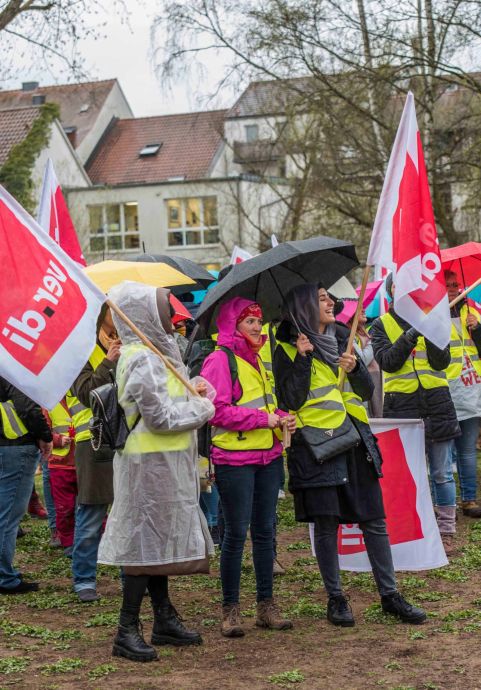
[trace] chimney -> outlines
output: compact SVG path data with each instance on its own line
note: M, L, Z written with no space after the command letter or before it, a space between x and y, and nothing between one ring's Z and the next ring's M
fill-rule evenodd
M36 90L39 86L39 82L32 81L30 82L23 82L22 85L22 91L26 92L28 91L32 91Z

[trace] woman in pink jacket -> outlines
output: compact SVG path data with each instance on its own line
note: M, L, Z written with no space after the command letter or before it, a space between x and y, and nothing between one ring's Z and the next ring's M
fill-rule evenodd
M291 628L293 624L289 620L282 618L273 599L273 526L283 463L279 429L284 416L291 431L295 429L295 419L279 410L267 374L258 354L266 339L262 332L262 312L260 306L252 301L237 297L221 306L217 320L218 334L218 349L206 358L201 373L216 389L215 416L210 420L212 435L211 453L225 521L225 529L220 562L223 593L223 612L222 635L229 637L244 636L240 615L239 598L241 564L246 535L250 525L257 590L257 626L280 630ZM233 377L231 371L236 369L238 375Z

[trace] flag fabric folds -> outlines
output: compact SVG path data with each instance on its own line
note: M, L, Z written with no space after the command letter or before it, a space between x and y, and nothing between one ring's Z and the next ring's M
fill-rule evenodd
M51 410L62 398L84 365L95 346L97 317L105 296L88 278L78 264L69 257L4 188L0 186L0 254L3 276L0 286L0 374L37 403Z
M405 105L391 154L376 216L367 261L367 265L387 267L393 271L395 278L394 308L397 313L437 346L443 348L449 343L451 326L448 301L441 263L439 246L421 140L416 118L413 94L409 92Z
M55 173L51 159L49 158L46 165L38 213L38 223L61 248L67 253L69 257L82 266L86 266L86 262L82 252L72 220L60 186Z

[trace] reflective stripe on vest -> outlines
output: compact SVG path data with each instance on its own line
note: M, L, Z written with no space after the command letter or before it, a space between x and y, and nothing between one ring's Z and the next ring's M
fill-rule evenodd
M257 409L273 414L277 408L277 402L267 373L262 360L258 357L259 371L242 358L235 356L238 370L239 383L242 391L240 399L235 403L236 406L251 409ZM239 451L268 450L274 446L274 430L264 428L247 431L233 431L218 427L212 426L212 445L225 450Z
M3 434L6 438L11 440L22 437L28 433L28 430L18 415L12 401L9 400L0 404L0 411L3 429Z
M90 408L84 406L69 390L66 396L67 404L71 413L75 432L75 443L87 440L90 440L91 436L89 428L89 423L92 416L92 412ZM94 372L105 358L105 353L97 343L88 360Z
M420 384L425 389L431 389L448 386L446 371L435 371L430 367L426 351L425 338L419 335L414 351L398 371L392 373L384 372L384 378L385 384L384 389L385 393L395 392L404 393L413 393L418 389ZM389 312L380 317L387 336L391 343L395 343L403 333L402 328Z
M169 431L152 432L146 426L142 418L138 422L128 436L122 453L135 454L144 454L186 450L191 444L193 437L192 431L173 432ZM117 365L117 378L120 402L127 382L127 369L128 361L139 352L143 351L150 353L150 349L140 343L133 343L122 347L122 353ZM182 384L169 369L166 369L168 394L174 404L188 401L187 392ZM121 402L125 414L128 427L132 428L137 420L139 415L138 405L133 400Z
M481 376L481 363L476 346L467 327L466 322L468 313L475 314L479 324L481 320L480 314L471 306L468 312L468 306L465 303L460 310L460 314L461 334L460 335L453 322L451 333L451 363L446 371L448 380L453 380L457 378L461 375L464 364L464 354L468 355L477 374Z
M366 424L369 424L369 420L366 408L363 404L361 398L352 391L347 391L342 393L344 403L347 413L351 416Z
M52 424L52 432L64 435L68 435L70 429L73 424L73 420L70 414L60 402L48 413ZM70 453L70 446L65 447L54 447L51 454L58 457L64 457Z
M311 426L323 429L334 429L340 427L346 417L346 407L338 385L338 378L330 367L316 358L311 359L311 377L309 393L306 400L299 410L290 410L296 417L298 427ZM297 348L291 344L281 342L279 343L293 362L297 354Z

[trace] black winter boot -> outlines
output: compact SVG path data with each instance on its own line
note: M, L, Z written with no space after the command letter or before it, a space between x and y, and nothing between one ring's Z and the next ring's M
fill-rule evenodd
M162 604L154 607L154 622L151 643L157 645L161 645L170 644L176 646L197 645L202 644L202 638L200 634L194 631L190 631L186 629L177 611L167 598Z
M138 618L121 615L120 622L113 646L112 655L126 658L130 660L142 662L150 662L156 660L158 657L156 650L145 642L140 621Z
M355 625L355 623L351 608L346 597L341 594L336 596L330 596L328 601L327 610L327 618L332 624L343 627L351 627Z

